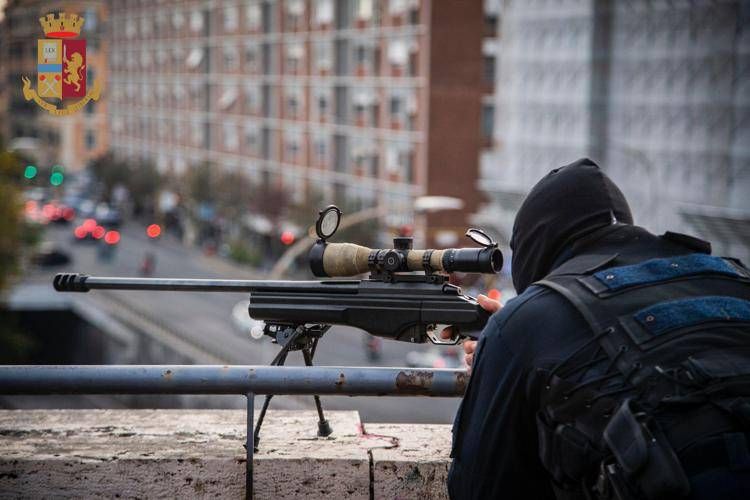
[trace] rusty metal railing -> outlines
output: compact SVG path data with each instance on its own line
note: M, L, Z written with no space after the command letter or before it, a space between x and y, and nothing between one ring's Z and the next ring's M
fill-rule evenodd
M10 395L19 394L225 394L245 395L247 401L246 445L246 498L252 498L253 491L254 417L254 398L255 394L292 395L402 396L458 397L463 395L469 376L462 370L344 367L235 366L163 365L112 365L44 366L11 365L0 367L0 394Z

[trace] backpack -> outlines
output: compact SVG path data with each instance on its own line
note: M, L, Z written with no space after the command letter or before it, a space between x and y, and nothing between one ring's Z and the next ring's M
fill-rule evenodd
M538 369L532 378L535 393L541 395L537 421L540 459L551 475L557 498L605 498L632 499L681 498L690 493L689 477L714 464L699 460L688 463L678 457L695 443L723 433L732 433L737 446L750 448L747 431L750 427L750 272L737 260L694 253L614 266L618 255L584 255L572 258L538 283L564 296L583 316L594 334L587 343L557 365Z

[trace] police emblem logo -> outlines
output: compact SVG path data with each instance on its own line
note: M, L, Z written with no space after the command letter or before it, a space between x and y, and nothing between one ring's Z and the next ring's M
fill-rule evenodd
M76 112L92 100L97 101L102 93L96 80L87 93L86 39L78 39L85 20L74 14L67 14L63 12L56 15L51 13L39 19L46 38L37 41L37 90L33 89L29 78L22 77L24 99L33 100L41 107L53 115L67 115ZM72 98L83 98L63 108L43 99L56 99L63 101Z

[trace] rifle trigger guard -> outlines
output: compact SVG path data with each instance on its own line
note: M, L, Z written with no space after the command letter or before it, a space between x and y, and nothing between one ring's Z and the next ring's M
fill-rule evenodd
M438 334L445 328L451 326L446 324L430 324L426 326L426 334L431 343L435 345L439 345L450 346L457 345L463 338L459 335L455 335L451 339L447 340L443 340Z

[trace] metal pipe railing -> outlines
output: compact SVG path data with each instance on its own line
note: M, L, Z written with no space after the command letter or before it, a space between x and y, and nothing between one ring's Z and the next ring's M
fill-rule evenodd
M7 394L242 394L306 395L391 396L412 396L455 397L463 394L468 377L464 370L427 370L400 368L251 366L149 365L100 365L44 366L10 365L0 367L0 393Z
M7 365L0 367L0 394L199 394L238 394L247 397L246 462L246 498L253 498L254 413L254 395L259 394L292 395L402 396L458 397L463 395L469 376L464 370L434 369L335 367L244 366L188 365Z

